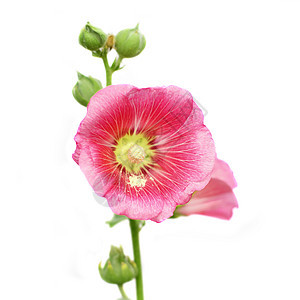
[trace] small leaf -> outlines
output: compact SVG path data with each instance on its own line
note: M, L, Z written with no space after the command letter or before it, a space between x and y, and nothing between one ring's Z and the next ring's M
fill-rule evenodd
M102 52L99 50L95 50L97 51L92 51L92 56L101 58L102 56Z
M125 66L124 64L121 68L120 66L116 69L119 70L120 70L124 68Z
M111 64L111 69L114 70L118 69L117 68L116 64L117 66L117 59L115 58L112 65Z
M114 214L113 218L109 221L106 222L111 228L115 226L117 224L123 221L124 220L129 219L126 216L122 215L118 215Z
M140 220L139 223L139 231L141 231L141 230L146 224L147 223L143 220Z

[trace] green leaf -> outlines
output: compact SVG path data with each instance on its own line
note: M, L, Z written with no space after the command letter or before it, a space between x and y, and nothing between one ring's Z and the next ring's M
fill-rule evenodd
M113 70L117 70L117 58L115 58L112 65L111 66L112 71Z
M92 51L92 56L101 58L102 56L102 52L99 50L95 50L97 51Z
M139 220L139 231L141 231L141 230L146 224L145 220Z
M127 217L122 215L118 215L114 214L113 218L109 221L105 222L112 228L113 227L124 220L128 219Z

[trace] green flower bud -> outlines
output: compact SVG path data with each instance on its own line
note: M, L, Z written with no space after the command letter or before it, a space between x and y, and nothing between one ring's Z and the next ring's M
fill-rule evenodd
M87 77L82 74L78 72L77 71L78 79L78 80L74 87L72 91L74 97L78 102L84 106L87 106L89 102L91 97L98 91L103 88L101 82L98 80L92 77L91 76Z
M139 24L134 28L132 29L126 29L121 31L116 35L115 42L115 48L119 55L124 58L129 58L134 57L141 53L144 48L145 48L146 44L146 40L143 34L141 33L140 32L138 28Z
M112 284L116 284L120 285L133 279L137 276L138 272L137 267L134 261L130 260L129 256L125 256L122 247L118 248L114 246L111 246L110 255L109 253L109 258L103 268L101 266L101 262L99 265L99 273L103 280L107 282Z
M102 47L103 47L107 39L107 35L100 29L89 24L91 23L87 22L85 26L81 31L79 37L79 44L83 46L85 48L89 50L94 51L98 50Z

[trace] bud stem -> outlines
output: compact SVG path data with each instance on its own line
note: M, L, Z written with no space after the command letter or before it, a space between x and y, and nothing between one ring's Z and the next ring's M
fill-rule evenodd
M138 274L136 278L136 290L137 300L144 300L143 289L142 269L141 260L140 248L139 241L140 222L139 220L135 220L129 219L131 232L133 250L134 254L134 260L137 266L138 270Z
M116 63L115 69L117 70L120 69L120 65L123 59L121 56L118 56Z
M118 287L123 298L124 299L128 299L129 300L129 299L125 292L123 288L123 285L118 285Z
M103 61L106 72L106 86L112 85L112 74L113 72L110 66L109 65L107 57L107 51L104 50L102 56Z

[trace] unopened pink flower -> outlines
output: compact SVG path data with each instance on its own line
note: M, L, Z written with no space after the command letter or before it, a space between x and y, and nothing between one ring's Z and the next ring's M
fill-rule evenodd
M196 191L193 195L191 199L187 204L176 209L176 214L181 215L185 215L198 214L210 216L228 220L232 217L233 209L239 207L235 196L233 190L237 185L236 181L230 168L223 160L216 159L211 179L204 189L200 191Z
M173 215L176 206L185 204L189 201L193 192L202 189L209 182L215 160L215 148L210 132L203 123L203 115L200 109L195 103L191 94L187 91L176 86L139 89L129 85L117 85L104 88L91 97L86 116L80 125L75 138L77 147L73 157L78 164L97 195L105 197L113 212L119 215L125 215L131 219L152 220L159 222Z

